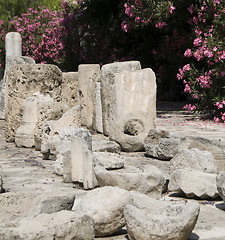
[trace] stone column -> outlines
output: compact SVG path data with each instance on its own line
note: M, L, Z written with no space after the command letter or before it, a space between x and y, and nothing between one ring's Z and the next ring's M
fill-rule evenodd
M86 127L89 128L93 128L93 121L95 118L96 112L95 108L96 102L95 96L96 96L95 92L96 84L97 81L100 76L100 66L97 64L80 64L78 68L78 103L81 107L81 125Z

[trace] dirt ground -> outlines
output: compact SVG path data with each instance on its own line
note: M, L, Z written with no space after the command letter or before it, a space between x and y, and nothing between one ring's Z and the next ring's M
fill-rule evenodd
M6 143L4 136L4 130L5 122L0 119L0 164L2 167L3 174L4 188L7 192L33 192L38 191L43 192L53 192L59 189L63 191L72 192L76 192L77 195L85 194L86 191L76 188L73 184L63 183L62 177L58 176L54 174L54 162L49 160L43 160L41 153L34 150L35 149L16 148L14 143ZM198 116L188 114L182 110L182 104L168 103L158 103L157 120L157 127L169 130L170 131L176 131L182 134L189 134L193 135L206 136L213 139L218 139L221 143L225 143L225 127L222 125L214 124L213 122L200 120ZM225 203L221 200L214 201L192 200L190 201L197 201L200 203L201 209L198 221L189 239L192 240L225 240ZM128 154L122 153L125 159L129 159L129 164L137 166L141 162L144 164L152 164L158 167L168 174L169 162L167 161L162 161L145 157L144 153L130 153ZM119 234L119 235L100 239L121 240L129 239L124 228ZM167 193L164 197L167 200L176 201L181 199L179 196L175 196Z

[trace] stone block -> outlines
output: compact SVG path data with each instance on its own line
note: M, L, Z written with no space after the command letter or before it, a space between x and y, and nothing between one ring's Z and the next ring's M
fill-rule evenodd
M219 194L225 203L225 171L221 171L217 176L216 179L216 183Z
M41 152L42 152L44 159L55 159L56 155L56 149L59 144L60 141L59 136L59 132L63 129L67 127L77 127L77 128L81 127L80 114L80 106L78 105L65 112L61 118L57 120L53 120L44 122L42 128Z
M2 172L2 168L0 165L0 193L4 192L3 191L3 181Z
M62 75L62 102L66 104L71 108L77 105L78 105L78 99L77 95L78 87L78 72L63 72Z
M101 133L103 133L103 125L102 114L102 110L101 93L101 84L100 82L96 82L96 109L95 124L93 128L98 132Z
M84 189L92 189L97 185L97 181L95 177L94 171L94 167L93 158L91 151L88 149L87 144L86 144L78 137L74 136L71 142L71 176L72 182L76 182L84 184L83 185Z
M8 72L6 80L6 92L8 93L6 96L6 129L5 133L7 141L15 141L15 136L16 130L20 127L22 123L23 105L27 97L31 97L34 93L38 91L42 94L49 94L53 98L55 102L61 102L61 93L62 73L58 67L54 65L45 64L31 64L29 65L19 65L10 69Z
M104 134L108 136L109 134L110 124L109 120L111 104L111 96L112 86L114 85L115 79L115 74L127 71L132 71L141 70L141 65L139 61L127 61L125 62L117 62L103 65L101 69L101 91L102 111L103 131Z
M79 101L78 102L81 107L81 122L82 126L84 126L88 128L92 128L93 126L93 122L95 118L96 114L96 83L100 77L100 65L96 64L80 64L78 68L78 97Z
M143 142L147 135L150 130L155 128L156 124L156 81L154 72L150 69L145 69L143 70L128 72L118 73L114 74L114 83L111 89L110 110L109 120L110 126L108 133L110 139L116 141L121 145L121 149L125 151L139 151L143 149Z

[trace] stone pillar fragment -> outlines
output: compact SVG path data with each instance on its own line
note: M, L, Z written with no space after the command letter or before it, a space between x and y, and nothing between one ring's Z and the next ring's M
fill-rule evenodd
M126 62L117 62L109 64L103 65L101 69L101 93L102 109L103 129L104 134L108 136L109 134L110 122L109 124L110 106L111 102L110 98L113 84L114 84L115 80L115 74L127 71L132 71L141 70L141 66L140 62L136 61L130 61Z
M13 56L18 57L22 56L22 39L20 33L16 32L10 32L6 34L5 43L6 56Z
M102 114L102 110L101 93L101 84L100 82L96 82L96 111L95 126L95 130L98 132L103 133L103 129Z
M92 128L93 126L93 118L94 120L96 114L95 105L96 100L95 98L96 94L95 93L96 83L98 80L100 76L100 66L97 64L80 64L78 68L78 94L79 102L78 102L81 107L81 125L86 127L88 128Z
M110 139L115 141L119 143L124 151L138 151L143 149L143 142L145 138L148 134L149 130L155 128L156 124L156 80L154 72L149 68L137 71L130 72L126 72L118 73L114 74L114 84L112 85L110 97L110 112L109 119L110 127L108 131Z
M95 177L94 170L93 157L91 152L88 148L86 144L84 144L82 140L78 137L74 137L72 140L71 145L71 166L72 182L76 182L83 183L84 190L85 189L93 189L96 185L97 182Z

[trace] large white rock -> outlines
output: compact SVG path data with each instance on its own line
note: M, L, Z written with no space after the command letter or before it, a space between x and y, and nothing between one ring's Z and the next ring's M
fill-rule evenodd
M63 211L55 213L49 214L44 214L44 213L34 217L28 217L23 219L11 221L11 222L0 224L0 240L11 239L15 239L20 240L24 239L29 240L39 239L44 240L57 239L72 240L70 239L83 240L92 240L94 237L94 223L91 217L87 216L82 213L78 214L71 211Z
M143 149L143 142L148 134L149 130L155 128L156 124L156 80L154 72L149 68L147 69L139 70L139 71L116 73L114 79L114 84L112 85L110 97L110 112L109 119L110 127L108 132L110 139L111 139L117 142L121 145L122 150L127 151L138 151Z
M225 203L225 171L221 171L217 176L216 179L216 183L219 194Z
M216 174L206 173L201 171L185 169L180 169L175 171L174 171L169 182L168 188L170 191L174 191L183 192L188 197L198 197L204 199L213 198L217 198L218 196L218 191L216 185Z
M103 132L105 135L109 135L110 125L111 98L112 88L115 82L115 74L127 71L132 71L141 70L141 65L139 61L128 61L124 62L117 62L103 65L101 69L101 94L102 108L103 128Z
M59 132L59 145L57 145L56 152L57 153L55 165L55 172L59 175L63 175L64 181L65 182L72 182L71 173L72 169L71 160L71 151L72 141L74 137L74 136L78 136L85 144L87 144L89 150L93 149L92 148L92 138L90 133L88 130L81 128L72 127L68 127L63 129Z
M63 129L67 127L77 127L77 128L81 127L80 114L80 105L73 107L69 110L65 112L61 118L57 120L47 121L43 123L42 130L41 153L42 152L44 159L56 158L56 149L59 144L60 141L59 136L59 132Z
M163 208L161 212L156 213L154 207L150 209L149 205L149 209L143 208L140 209L134 206L128 204L124 210L124 216L126 221L126 225L129 237L129 239L136 240L145 240L149 239L160 240L186 240L191 233L197 221L200 209L199 204L194 202L185 203L183 202L178 202L174 203L171 203L167 206ZM150 210L153 209L153 212Z
M140 169L136 169L136 171L132 171L126 170L126 165L124 169L118 170L108 171L100 165L96 165L94 169L95 173L98 183L101 187L106 186L117 186L124 189L131 191L131 190L140 192L148 195L155 198L161 198L162 193L166 190L166 179L162 171L156 167L152 166L148 166L148 169L143 171Z
M125 206L133 200L129 192L118 187L102 187L104 188L99 188L92 190L85 195L81 200L76 203L75 199L75 204L73 209L76 211L81 211L86 214L92 217L95 223L95 236L107 236L117 232L125 225L125 221L123 215L123 211Z
M199 149L193 148L191 149L184 149L182 150L173 157L170 161L170 171L172 174L175 170L179 169L183 169L187 168L188 169L192 169L205 172L208 173L212 173L216 174L217 172L217 168L215 160L211 152L205 151L200 151Z
M80 64L78 68L78 104L81 105L81 122L82 126L84 126L88 128L92 128L93 126L93 119L95 118L96 114L96 83L100 77L100 65L98 64Z

